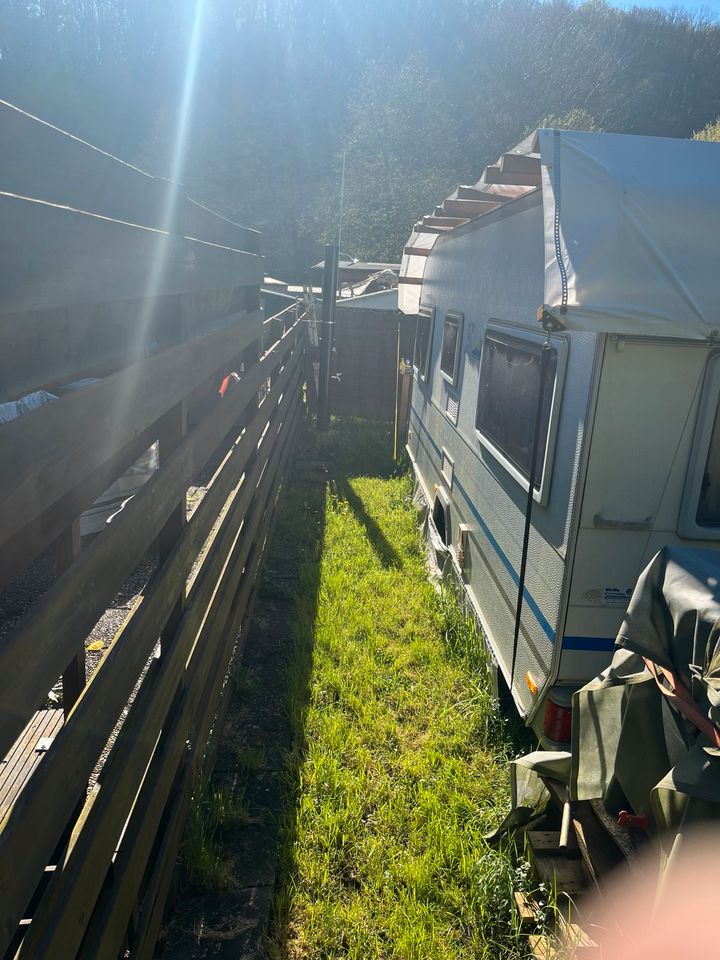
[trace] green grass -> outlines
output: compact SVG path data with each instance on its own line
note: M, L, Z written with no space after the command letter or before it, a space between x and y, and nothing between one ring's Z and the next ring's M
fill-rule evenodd
M511 735L491 695L481 638L452 595L440 594L429 584L408 474L396 475L384 453L390 442L378 428L340 421L332 438L304 452L306 472L314 473L316 494L303 481L302 456L296 483L285 504L278 534L289 546L300 537L304 554L296 613L293 660L289 673L288 700L297 748L287 761L291 793L270 947L273 958L445 960L526 956L511 904L513 889L525 874L510 852L493 851L482 838L506 813L508 802L507 762L513 751ZM325 492L316 479L326 470Z
M247 808L240 789L214 785L208 778L203 778L196 788L192 798L180 854L180 859L185 883L200 888L215 890L228 889L235 885L235 866L234 861L221 837L222 828L247 819Z

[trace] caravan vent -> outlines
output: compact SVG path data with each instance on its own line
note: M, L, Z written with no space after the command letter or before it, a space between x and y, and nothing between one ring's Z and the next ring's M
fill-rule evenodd
M448 416L454 424L457 424L458 416L459 401L457 396L448 393L446 404L446 412Z
M442 452L442 459L441 472L447 483L449 488L452 489L454 470L454 463L447 452L443 447Z

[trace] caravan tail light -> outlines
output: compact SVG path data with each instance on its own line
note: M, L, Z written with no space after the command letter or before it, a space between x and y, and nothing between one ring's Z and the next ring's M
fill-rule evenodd
M555 701L551 692L546 702L543 724L543 733L548 739L558 743L565 743L571 740L571 721L572 713L570 704L562 704Z

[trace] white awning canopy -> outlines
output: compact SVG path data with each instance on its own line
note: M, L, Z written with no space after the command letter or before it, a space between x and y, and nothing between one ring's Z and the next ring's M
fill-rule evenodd
M634 335L702 339L715 338L720 330L720 144L674 139L569 131L539 130L544 216L545 274L545 308L563 328Z
M408 315L418 314L421 296L422 284L427 257L438 237L437 233L424 232L416 225L403 252L398 283L398 309Z

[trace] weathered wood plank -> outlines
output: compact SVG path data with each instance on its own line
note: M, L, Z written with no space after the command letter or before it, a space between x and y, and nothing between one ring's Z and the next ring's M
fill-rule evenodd
M491 165L486 167L483 176L484 182L488 184L496 184L512 186L524 186L539 187L541 182L541 178L539 166L536 172L520 172L506 171L497 165Z
M531 174L536 176L540 176L540 169L541 165L539 156L531 156L522 154L506 153L500 157L500 167L503 173Z
M0 764L0 820L4 819L15 803L24 787L40 763L47 755L45 750L37 751L38 740L54 738L62 726L63 720L63 711L58 709L38 711L35 715L10 752Z
M467 222L469 218L460 216L441 216L425 215L422 220L423 228L429 227L453 229Z
M180 446L187 434L188 422L188 399L184 398L164 414L158 424L158 440L160 469L169 458L173 451ZM187 491L183 488L180 498L170 513L158 534L157 542L158 562L161 567L173 551L187 521ZM161 648L163 652L170 637L174 635L181 617L185 602L186 587L185 580L181 578L177 584L178 598L161 633ZM187 304L185 298L181 298L180 310L176 319L177 331L177 340L182 341L188 340Z
M234 455L208 492L186 528L173 554L149 584L141 603L121 629L47 757L47 764L33 780L0 834L0 887L11 882L12 893L3 903L2 917L10 930L33 888L38 873L49 856L82 788L107 740L154 646L161 628L171 610L177 583L187 577L195 555L209 533L226 499L242 476L249 454L255 449L269 417L281 416L299 388L299 358L277 378L275 397L291 382L277 410L269 404L248 428L234 450ZM187 618L190 624L201 614L211 586L210 581L199 595L194 583L191 597L196 611ZM236 504L240 516L249 498L248 487L243 491ZM33 837L32 856L28 855L28 836Z
M489 198L477 199L473 200L467 199L454 199L448 198L443 203L442 208L447 215L452 217L471 218L488 212L495 209L504 202L501 197L495 201Z
M52 586L46 595L5 640L0 650L0 751L8 749L31 713L40 703L71 656L77 637L87 634L159 532L175 502L191 478L203 464L229 430L262 381L278 362L298 331L294 330L278 343L216 409L216 413L196 428L164 467L153 476L126 507L122 516L87 548L69 571ZM27 668L20 673L14 667L21 662Z
M45 388L55 393L58 385L87 377L105 377L122 368L161 351L177 342L174 338L176 319L180 309L180 294L174 294L146 300L137 299L74 305L70 307L5 314L0 328L0 400L14 399L33 390ZM230 287L222 290L204 291L184 296L189 328L192 332L246 309L245 287Z
M176 864L177 853L183 835L193 781L185 774L182 789L178 787L167 818L170 825L164 837L147 884L135 934L131 947L131 957L135 960L152 960L154 953ZM258 591L259 581L259 570L265 555L262 551L248 573L248 583L252 584L240 628L240 640L233 656L234 662L238 659L244 644ZM232 689L232 682L227 682L222 697L214 722L212 740L208 742L203 760L203 770L207 773L214 761L214 754L219 738L215 731L222 731L223 719L230 700L229 693ZM284 478L287 460L292 453L297 425L297 420L292 427L290 446L279 474ZM272 527L277 511L273 508L268 539L272 536ZM193 762L192 770L197 777L197 763ZM207 751L214 751L209 765ZM239 609L243 608L243 597L239 597Z
M154 432L152 427L137 436L137 437L107 461L86 476L79 484L41 513L38 517L7 540L0 551L0 583L5 582L20 571L32 560L58 539L67 526L69 518L78 517L118 476L122 475L155 440Z
M156 947L176 866L177 855L183 836L192 795L193 783L190 764L185 764L169 802L170 808L167 814L168 826L164 834L156 856L143 898L137 925L130 952L131 960L155 960Z
M210 211L186 197L181 186L151 175L4 101L0 101L0 127L2 131L3 149L0 155L0 190L68 206L135 224L162 229L185 228L190 236L242 250L259 252L259 234Z
M233 355L258 336L261 314L241 315L228 327L168 349L85 388L0 427L0 534L3 543L70 490L178 403L197 385L221 367L228 355Z
M156 863L148 883L145 897L149 903L143 905L135 938L131 946L131 957L135 960L148 960L152 957L163 915L163 911L175 865L177 852L182 835L187 806L183 809L177 802L167 819L174 826L167 831L173 835L168 843L163 843L164 864ZM232 647L232 639L240 629L239 641L232 654L233 660L237 659L243 648L246 635L246 624L251 615L266 544L271 532L276 513L277 496L292 449L298 421L297 417L292 424L290 442L284 454L279 470L280 479L275 486L275 492L265 510L264 536L258 537L242 580L226 632ZM202 746L208 736L211 721L214 727L222 725L223 703L229 702L228 692L233 686L228 682L222 692L220 704L214 717L211 709L207 710L197 738L198 749L193 752L190 767L195 782L204 757ZM216 675L208 678L206 690L217 688L219 676L216 670ZM187 802L191 793L188 788ZM243 625L238 627L240 620Z
M68 716L73 706L78 699L86 683L85 647L81 638L68 665L62 674L63 708L64 717ZM80 520L76 518L59 538L56 544L56 570L59 575L69 568L80 555L81 547Z
M227 549L237 535L238 523L252 497L262 464L258 463L236 497L230 513L215 535L211 554L206 555L189 597L190 606L181 623L179 632L166 665L154 664L140 690L105 768L79 826L87 820L87 832L79 834L77 857L67 863L82 867L96 885L102 882L102 863L108 863L134 795L154 746L157 735L173 696L208 603ZM158 583L139 609L122 631L124 658L133 657L135 670L120 685L123 692L118 698L114 688L124 674L117 660L111 658L119 644L113 644L106 660L91 681L90 695L81 699L53 758L55 770L47 773L33 797L35 810L42 809L54 779L56 788L63 769L63 758L73 754L79 760L83 755L83 734L90 734L87 724L95 723L105 727L102 735L114 721L111 716L98 716L98 700L113 699L112 716L122 703L128 684L145 662L144 654L157 636L158 620L142 614L160 603L166 614L172 601L171 589L177 581L177 570L170 569L163 585ZM207 501L206 513L211 522L217 515L217 505L209 502L213 487L184 531L186 538ZM0 835L0 863L11 863L13 851L8 840L14 834L7 831ZM26 804L25 824L29 827L33 822L33 810ZM86 765L98 751L99 740L92 751L85 750ZM280 415L292 398L289 391L276 415ZM22 843L23 829L14 832L16 846ZM138 654L136 647L144 637L146 649ZM65 886L69 883L69 873L65 872ZM296 392L300 387L295 373ZM75 722L77 717L82 717L83 724ZM284 384L278 377L278 388ZM15 887L20 885L16 876Z
M137 298L150 299L164 295L260 284L263 276L263 260L260 256L150 228L130 224L74 209L14 195L0 191L0 215L4 228L0 237L0 313L54 308L76 304Z
M142 864L147 858L141 844L153 835L158 824L152 818L136 825L130 822L123 846L116 860L114 875L116 889L107 895L105 910L101 910L89 933L88 944L90 948L79 955L86 958L105 951L111 956L122 936L127 919L127 907L135 896ZM197 733L190 756L190 763L199 763L202 758L202 750L212 721L220 683L234 644L234 623L231 616L224 632L224 655L209 664L212 672L208 676L207 665L200 664L189 688L189 710L194 716L201 705L204 716L200 719ZM259 566L268 521L267 508L274 498L278 489L274 478L268 477L269 487L260 514L261 533L256 531L258 539L252 543L252 553L245 556L247 565L235 605L239 617L244 609ZM148 803L157 795L159 779L151 788L143 783L143 793L147 789ZM291 442L295 419L287 432Z
M47 947L43 956L63 958L73 952L83 934L93 890L97 893L102 881L96 866L107 862L123 822L124 801L135 796L133 786L126 780L131 770L138 785L145 772L142 789L115 860L112 886L102 894L103 909L95 913L82 949L87 956L111 956L119 945L142 878L157 827L186 746L191 724L195 724L199 704L207 702L206 680L215 662L217 669L226 668L217 658L218 639L224 632L237 584L253 543L253 536L272 485L273 467L263 473L259 494L241 535L237 534L200 636L193 644L195 624L184 642L175 642L168 657L158 662L152 684L143 696L144 682L103 771L102 782L89 801L61 871L54 875L47 892L57 891L51 917L44 911L30 930L19 956L34 956L30 949L42 930ZM189 641L192 654L180 706L155 753L149 770L133 762L139 737L146 737L147 712L157 711L160 692L158 677L162 675L164 696L172 697L178 680L172 670L183 669ZM98 816L101 811L116 822L111 832ZM277 470L279 446L272 447ZM185 617L194 616L191 604ZM291 425L286 422L286 439ZM68 884L73 872L75 883Z

